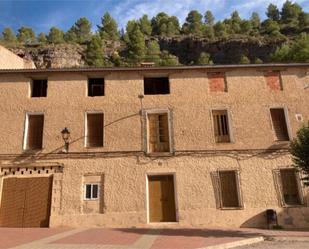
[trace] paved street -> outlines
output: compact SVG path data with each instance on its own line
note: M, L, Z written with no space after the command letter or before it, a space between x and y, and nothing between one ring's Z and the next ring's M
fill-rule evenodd
M49 229L35 228L18 229L14 228L0 228L0 249L6 249L10 248L19 249L191 249L214 248L214 246L224 246L227 248L259 242L263 241L263 237L272 237L285 239L285 237L294 238L309 238L309 232L267 231L269 230L245 229L180 229L158 229L154 228L136 229L116 229L94 228L81 228L77 229L61 228L53 228ZM263 242L255 245L244 247L240 247L241 249L254 248L266 248L273 249L278 248L283 249L287 248L292 249L309 248L309 242L299 242L292 244L288 242Z
M276 242L264 241L266 242L262 242L246 246L237 247L234 249L308 249L309 247L309 242Z

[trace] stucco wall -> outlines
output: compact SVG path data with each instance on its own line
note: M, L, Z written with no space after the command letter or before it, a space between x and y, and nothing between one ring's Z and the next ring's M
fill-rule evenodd
M0 69L20 69L35 68L33 61L24 59L18 56L12 52L0 45Z
M262 213L268 208L275 208L280 214L279 218L281 225L297 227L309 227L308 218L308 207L280 209L274 185L272 170L292 165L288 154L268 155L255 155L257 149L287 148L288 143L275 143L269 112L269 107L283 107L287 109L291 138L303 124L295 119L295 114L302 114L304 121L309 120L309 90L303 90L309 79L304 69L289 68L282 73L283 91L272 91L267 84L262 71L251 69L234 69L226 72L228 92L209 92L207 71L187 70L169 73L171 93L167 95L144 96L142 103L143 109L169 109L171 113L172 138L173 150L179 156L149 158L142 156L138 151L145 151L145 124L140 118L141 103L138 95L143 94L143 76L150 74L134 72L113 72L103 75L105 79L105 97L87 97L87 77L101 75L80 73L48 73L40 75L0 74L0 146L2 166L29 165L43 161L56 162L64 165L64 173L57 175L54 186L51 226L67 225L80 226L144 226L147 222L146 173L175 173L176 181L179 224L187 226L264 226L265 219ZM231 169L241 170L241 187L244 204L244 210L219 210L216 205L210 174L218 169ZM104 214L83 214L82 190L83 176L89 174L104 174ZM34 155L24 153L22 148L24 132L25 116L27 112L43 112L45 116L44 127L43 150ZM84 148L85 111L102 111L104 115L104 147L94 149ZM211 109L226 108L230 111L233 143L215 144L211 116ZM48 77L47 98L30 98L30 82L33 77ZM71 133L70 153L66 155L58 154L62 150L63 142L60 132L64 127L68 127ZM246 158L227 156L234 150L249 150ZM99 152L118 152L105 157ZM181 155L189 151L191 155ZM132 152L130 156L123 152ZM219 152L223 150L231 152Z

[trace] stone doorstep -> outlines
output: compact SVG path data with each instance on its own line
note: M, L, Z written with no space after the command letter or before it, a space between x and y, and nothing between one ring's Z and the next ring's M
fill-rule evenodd
M199 248L197 249L225 249L234 248L236 247L249 245L257 243L262 242L265 240L264 237L260 236L261 237L256 237L252 238L244 239L237 241L225 243L223 244L210 246Z

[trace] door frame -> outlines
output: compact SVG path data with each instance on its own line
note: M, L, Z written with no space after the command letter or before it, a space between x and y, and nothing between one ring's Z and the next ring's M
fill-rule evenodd
M147 224L174 224L179 222L179 214L178 205L176 179L176 172L148 172L145 174L146 180L146 206L147 220ZM174 222L150 222L149 213L149 183L148 176L165 176L168 175L172 175L173 177L174 194L175 208L175 215L176 221Z

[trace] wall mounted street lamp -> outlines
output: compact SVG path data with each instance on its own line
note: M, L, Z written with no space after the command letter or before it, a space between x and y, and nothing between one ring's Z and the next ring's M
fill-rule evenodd
M66 126L61 132L62 137L65 144L64 147L64 151L62 152L68 153L69 149L69 142L70 136L70 132Z

